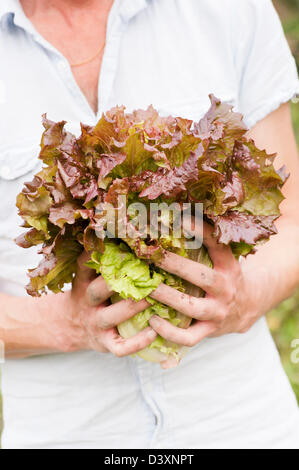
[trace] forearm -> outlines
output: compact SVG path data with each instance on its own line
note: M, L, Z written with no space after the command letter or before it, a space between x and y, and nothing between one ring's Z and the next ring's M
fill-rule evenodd
M55 328L48 328L47 325L55 325L55 321L51 321L56 309L53 306L53 296L38 299L30 298L21 298L11 297L0 293L0 340L4 343L6 358L23 358L36 355L47 354L52 352L56 352L56 346L57 340L53 331ZM59 297L62 300L61 296L55 296L55 303L59 301ZM50 308L51 304L52 299L52 308Z
M253 256L249 256L243 264L242 268L249 287L249 292L253 297L249 301L253 300L255 305L259 305L259 314L262 316L287 298L291 296L299 285L299 225L295 218L292 220L286 217L282 217L277 223L278 235L272 237L271 241L260 247L257 253Z
M272 113L259 123L250 131L248 136L254 139L259 148L266 149L269 154L277 153L275 164L277 169L285 165L290 176L283 189L285 199L280 207L282 216L277 222L278 235L272 237L268 243L260 247L257 254L248 257L243 266L245 276L251 285L250 289L254 304L259 305L260 314L262 315L293 294L294 290L299 286L299 222L298 207L299 191L298 187L299 165L297 147L292 126L290 109L288 104L284 104L276 111Z

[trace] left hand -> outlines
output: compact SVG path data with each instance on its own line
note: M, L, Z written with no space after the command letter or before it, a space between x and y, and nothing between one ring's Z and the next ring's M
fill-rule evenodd
M155 331L167 340L189 347L194 346L205 338L211 336L220 336L231 333L246 333L259 318L258 308L254 304L254 288L249 281L245 279L240 263L236 260L229 246L219 244L212 235L213 228L204 222L204 234L203 243L208 250L214 269L172 253L168 252L158 266L166 271L177 275L194 285L203 289L206 293L205 298L196 298L180 292L162 283L151 295L152 298L167 305L196 320L188 329L182 329L157 316L151 317L150 324Z

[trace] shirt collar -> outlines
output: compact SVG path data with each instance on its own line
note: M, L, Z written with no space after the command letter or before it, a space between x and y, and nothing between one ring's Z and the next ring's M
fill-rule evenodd
M19 1L20 0L1 0L0 5L0 21L6 14L13 13L14 13L21 8Z
M150 1L151 0L121 0L120 10L120 14L122 18L125 22L128 22L139 13L147 7Z
M10 21L13 21L15 25L19 25L25 29L30 29L31 23L25 15L22 8L19 0L0 0L0 25L4 24L6 18L6 25L9 21L9 17L14 18Z

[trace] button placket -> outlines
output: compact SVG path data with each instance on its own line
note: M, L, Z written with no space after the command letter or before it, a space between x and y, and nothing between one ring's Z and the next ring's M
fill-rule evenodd
M139 378L141 391L145 401L153 414L155 422L155 427L154 432L152 436L151 443L151 447L153 447L155 442L159 442L159 435L161 434L163 427L163 415L162 411L159 406L159 391L161 388L161 373L159 369L158 370L159 366L151 363L148 363L138 358L136 366L137 370L137 374Z
M109 18L107 32L107 42L103 58L99 84L99 92L98 117L111 106L110 100L117 71L117 67L119 62L119 57L122 37L124 33L129 26L130 21L139 13L147 7L147 0L127 0L125 1L115 0Z
M80 120L87 123L92 124L96 124L96 116L91 107L87 99L81 90L74 77L71 69L70 65L65 57L59 52L51 49L46 52L54 57L51 59L51 66L54 65L65 86L70 93L73 98L80 109Z
M116 74L119 58L119 54L121 39L127 25L121 21L120 17L117 17L115 23L111 27L112 31L108 30L106 44L102 62L98 91L98 111L97 116L99 116L108 109Z

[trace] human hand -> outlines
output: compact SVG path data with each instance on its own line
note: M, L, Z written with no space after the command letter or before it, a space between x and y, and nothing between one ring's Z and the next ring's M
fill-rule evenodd
M112 352L117 358L133 354L147 347L153 342L157 335L150 326L132 338L124 339L118 334L116 326L146 309L148 305L146 299L136 303L132 300L123 300L110 306L106 301L113 293L102 277L96 277L95 272L84 265L88 258L86 252L79 258L77 274L71 291L63 295L64 308L59 314L61 318L59 324L60 350L67 352L82 350L95 350L101 352Z
M245 279L240 263L235 259L230 248L218 243L212 235L213 228L204 222L204 232L203 243L207 248L214 267L213 269L204 265L169 252L168 251L158 266L171 273L177 275L206 292L205 298L196 298L178 291L162 283L151 295L152 298L169 306L196 320L188 329L182 329L157 316L151 317L150 324L156 332L166 339L184 346L192 347L207 337L214 336L220 336L231 333L245 333L251 328L259 316L258 310L253 301L254 297L254 290L251 282Z

